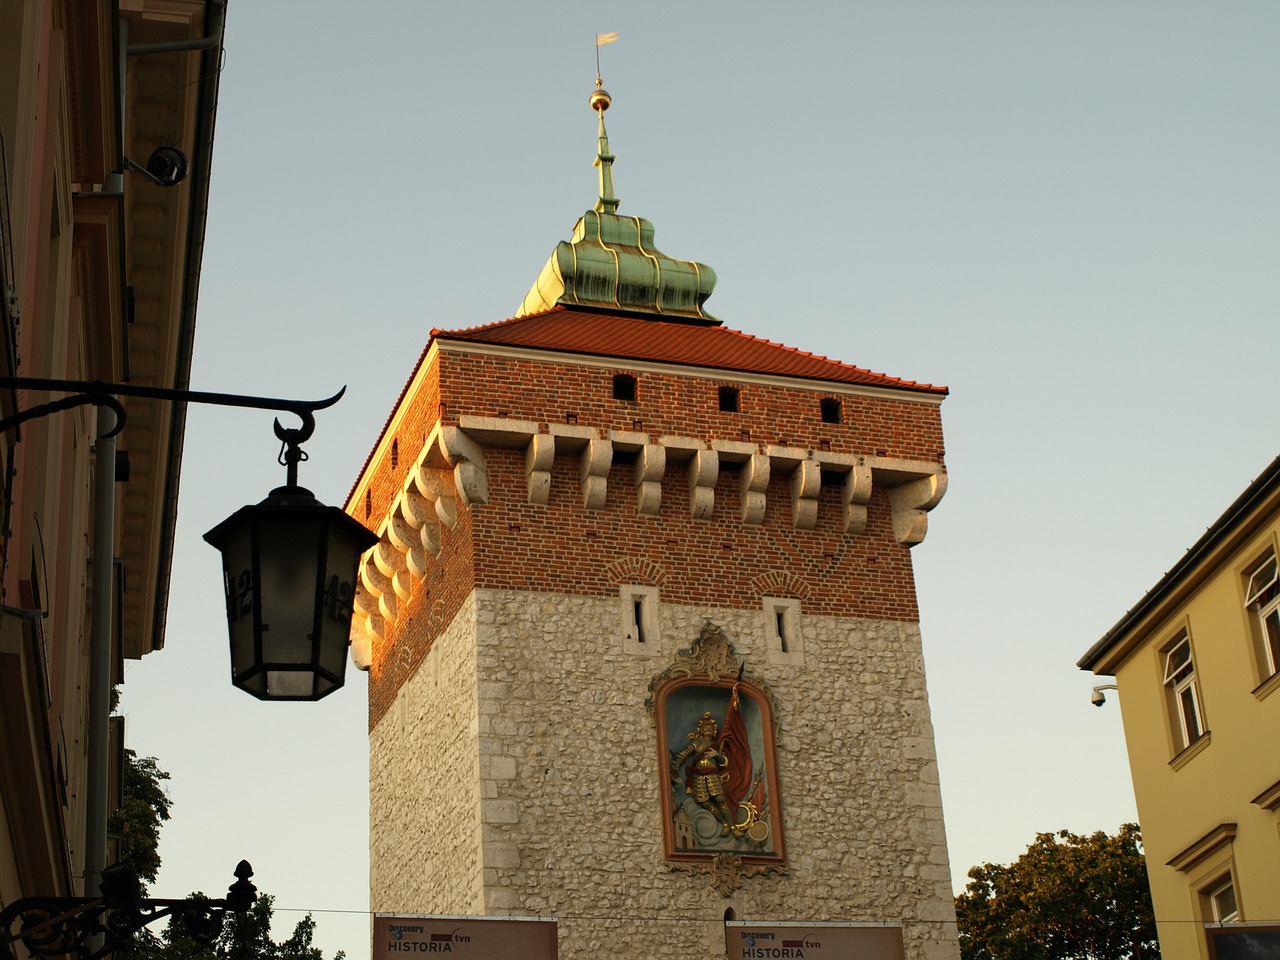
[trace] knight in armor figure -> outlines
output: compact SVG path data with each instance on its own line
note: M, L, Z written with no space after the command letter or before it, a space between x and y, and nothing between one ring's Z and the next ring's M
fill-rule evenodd
M722 825L722 834L739 834L733 813L726 798L722 777L729 765L729 759L719 748L719 728L712 714L708 711L703 713L694 731L687 735L691 742L672 759L670 770L673 783L679 785L683 771L687 793L698 803L711 811ZM685 769L685 761L691 761Z

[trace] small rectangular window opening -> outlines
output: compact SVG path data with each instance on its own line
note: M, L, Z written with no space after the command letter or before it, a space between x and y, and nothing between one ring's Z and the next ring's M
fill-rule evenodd
M781 653L789 653L789 639L787 633L785 611L782 607L775 609L776 630L779 641Z
M840 398L830 397L820 399L821 420L825 423L833 423L837 424L842 422L842 402Z
M729 386L723 386L718 388L718 392L719 410L723 412L739 412L740 408L740 392L738 388Z
M637 381L635 377L627 374L616 374L613 378L613 399L621 401L635 401L637 397Z
M620 588L619 623L623 644L623 652L632 655L648 657L661 655L663 644L661 620L659 610L659 593L657 587L635 584L622 584Z

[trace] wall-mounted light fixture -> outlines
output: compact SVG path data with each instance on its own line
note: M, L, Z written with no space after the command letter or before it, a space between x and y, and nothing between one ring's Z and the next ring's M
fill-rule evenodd
M187 156L175 147L165 146L153 151L144 167L128 157L124 157L124 163L129 169L142 175L151 182L162 187L172 187L183 181L189 172L189 162Z

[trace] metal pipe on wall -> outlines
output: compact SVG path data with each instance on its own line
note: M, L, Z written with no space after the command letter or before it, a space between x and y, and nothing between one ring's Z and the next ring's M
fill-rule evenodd
M109 740L110 691L112 684L112 624L115 527L116 441L116 413L108 404L97 406L97 440L95 446L94 484L94 533L92 567L89 696L87 725L86 846L84 853L84 896L95 896L105 863L106 846Z

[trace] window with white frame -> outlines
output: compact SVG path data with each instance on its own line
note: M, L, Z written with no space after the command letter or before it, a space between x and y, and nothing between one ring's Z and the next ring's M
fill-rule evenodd
M1246 574L1245 607L1249 610L1254 621L1255 640L1258 646L1260 672L1264 680L1276 674L1280 668L1280 573L1274 551L1270 551Z
M1170 704L1170 718L1177 748L1180 752L1199 740L1205 730L1189 636L1185 630L1164 650L1164 674L1163 681L1168 693Z
M1235 888L1233 878L1229 874L1204 891L1207 918L1218 923L1231 923L1240 921Z

